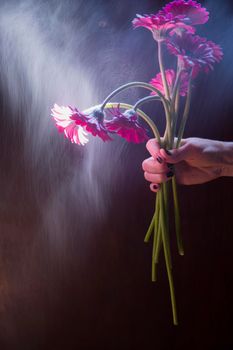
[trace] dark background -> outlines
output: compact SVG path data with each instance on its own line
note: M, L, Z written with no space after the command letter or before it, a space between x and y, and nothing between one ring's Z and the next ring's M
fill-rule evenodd
M34 74L43 91L58 89L48 78L44 81L43 70L32 72L28 48L21 45L16 50L7 30L0 39L3 48L7 39L13 46L12 54L7 56L6 50L2 49L1 68L0 189L0 346L1 350L36 349L157 349L233 349L233 270L232 208L233 188L231 178L222 178L203 185L179 187L185 257L177 256L173 231L171 236L173 267L178 307L179 327L173 326L164 258L160 258L158 283L151 283L151 245L142 242L153 212L154 197L143 177L141 163L148 155L144 145L127 145L117 138L111 146L92 139L85 149L71 144L57 133L49 116L49 110L55 101L69 104L68 96L52 94L48 99L36 88L27 83L19 53L25 49L29 74ZM132 30L130 23L136 13L149 13L157 11L166 1L89 1L41 1L36 17L41 31L46 33L47 42L53 45L56 33L56 49L61 53L66 44L64 38L50 20L60 6L59 21L70 26L74 33L85 33L81 40L77 35L78 45L71 41L69 62L75 66L76 56L93 78L96 103L105 97L107 93L119 85L132 80L148 81L157 71L155 47L149 32L143 29ZM207 76L200 77L195 83L191 111L185 135L232 141L233 132L232 99L233 78L232 57L233 6L231 1L202 1L212 15L207 25L198 29L199 33L220 44L224 52L224 60ZM162 133L164 125L162 112L157 106L150 109L158 116L156 120ZM88 148L94 150L93 163L87 177L85 160L89 153ZM142 93L132 91L126 94L126 100L134 100ZM48 72L53 68L48 63L44 69ZM20 3L12 2L12 11ZM8 85L12 73L14 84ZM18 20L12 17L12 27ZM24 36L32 37L30 30ZM46 50L38 43L41 51ZM2 9L7 4L3 0Z

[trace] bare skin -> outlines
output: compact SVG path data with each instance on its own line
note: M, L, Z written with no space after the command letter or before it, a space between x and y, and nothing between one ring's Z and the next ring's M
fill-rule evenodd
M233 176L233 142L227 142L211 140L199 138L188 138L182 140L181 145L179 149L169 150L170 155L163 149L161 149L156 139L150 139L147 143L146 147L151 155L151 157L143 161L142 166L144 173L145 179L151 183L150 187L153 192L157 192L159 189L159 184L170 180L175 172L178 183L186 185L202 184L223 176Z

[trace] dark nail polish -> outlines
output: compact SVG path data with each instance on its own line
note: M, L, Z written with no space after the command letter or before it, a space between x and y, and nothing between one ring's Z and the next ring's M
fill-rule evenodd
M171 156L173 154L171 152L165 149L165 152L168 153L166 154Z
M168 168L171 170L173 170L174 166L173 164L169 163L167 163Z
M163 159L159 156L155 159L161 164L163 161Z
M175 174L174 173L173 171L169 171L166 175L169 179L171 177Z

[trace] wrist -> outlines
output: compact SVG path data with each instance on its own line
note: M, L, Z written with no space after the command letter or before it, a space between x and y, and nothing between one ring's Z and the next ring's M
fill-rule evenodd
M222 142L222 164L221 168L222 168L221 176L233 176L233 142Z

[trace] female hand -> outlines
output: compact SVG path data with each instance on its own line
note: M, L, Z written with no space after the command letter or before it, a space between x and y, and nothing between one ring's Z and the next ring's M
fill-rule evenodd
M222 176L233 176L233 142L228 142L218 141L199 138L188 138L182 140L180 148L171 150L160 149L159 143L154 139L150 139L147 143L146 147L151 155L151 157L143 161L142 166L144 173L145 179L151 183L150 187L152 191L157 192L159 189L159 184L170 180L175 173L178 183L186 185L199 184L210 181Z

